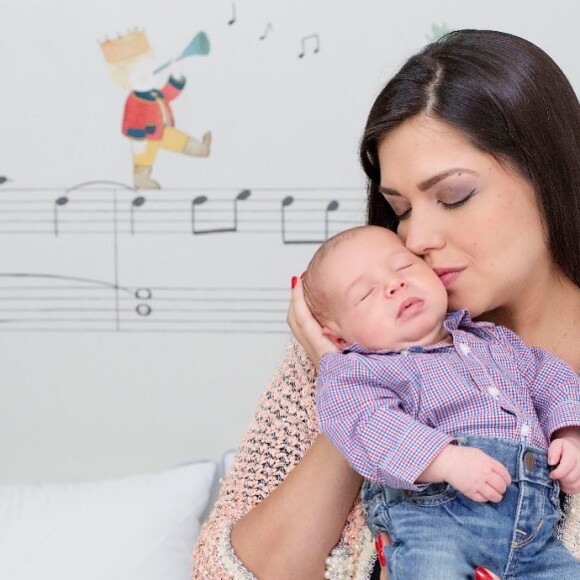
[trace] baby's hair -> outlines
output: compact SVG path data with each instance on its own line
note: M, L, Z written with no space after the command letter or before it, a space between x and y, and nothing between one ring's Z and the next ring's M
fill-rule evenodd
M338 233L330 238L322 245L318 249L313 256L304 274L302 282L306 302L313 315L322 326L326 325L332 318L332 311L329 302L329 297L327 293L328 280L322 280L321 270L321 266L325 258L342 243L350 239L362 231L378 227L374 226L363 225L351 228Z

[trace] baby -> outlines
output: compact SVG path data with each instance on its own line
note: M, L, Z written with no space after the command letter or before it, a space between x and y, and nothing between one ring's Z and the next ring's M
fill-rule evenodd
M580 484L580 380L566 364L541 349L528 347L510 330L484 322L472 322L466 310L447 314L447 295L441 280L422 259L411 253L394 233L374 225L350 229L328 240L315 254L303 278L305 299L326 334L342 351L323 355L315 391L321 429L366 481L362 491L369 526L375 534L386 530L393 544L386 549L390 580L431 577L439 579L472 578L474 566L485 566L499 575L522 578L580 578L580 565L554 535L554 527L560 516L558 482L570 490Z

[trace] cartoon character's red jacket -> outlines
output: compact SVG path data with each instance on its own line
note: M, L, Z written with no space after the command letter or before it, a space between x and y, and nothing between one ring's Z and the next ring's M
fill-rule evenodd
M171 77L162 90L155 89L143 92L135 91L131 92L126 100L122 128L122 132L129 137L136 139L160 140L163 136L164 126L174 126L173 115L169 103L180 94L185 84L185 79L178 80Z

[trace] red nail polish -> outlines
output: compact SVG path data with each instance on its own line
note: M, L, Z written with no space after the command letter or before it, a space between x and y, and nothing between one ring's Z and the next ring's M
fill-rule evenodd
M375 547L378 557L379 563L382 568L386 568L386 558L384 552L382 538L380 534L376 539L375 542Z
M475 579L478 580L493 580L493 577L485 569L481 567L477 567L475 570Z
M291 286L292 290L296 285L297 283L297 278L296 276L292 276L291 281Z

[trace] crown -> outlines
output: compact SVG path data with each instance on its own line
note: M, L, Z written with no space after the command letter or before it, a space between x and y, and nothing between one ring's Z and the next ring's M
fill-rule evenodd
M119 35L117 38L100 43L106 61L110 63L114 63L134 58L140 55L150 52L150 46L144 31L135 29L124 35Z

